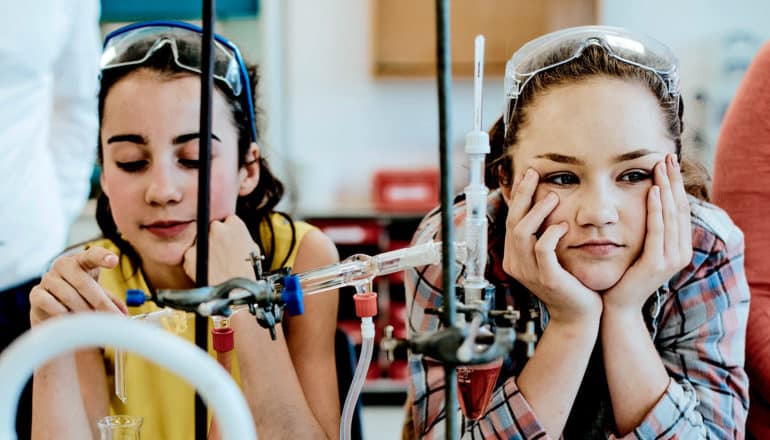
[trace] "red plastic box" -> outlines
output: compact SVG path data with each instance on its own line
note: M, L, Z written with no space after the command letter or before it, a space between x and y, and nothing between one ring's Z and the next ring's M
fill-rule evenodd
M366 220L356 219L352 220L342 219L308 219L309 222L320 229L325 234L337 245L366 245L377 246L380 241L380 237L382 233L382 227L376 220Z
M437 169L421 169L417 170L381 170L374 173L372 185L372 197L375 208L385 212L426 212L438 205L439 179L439 173Z

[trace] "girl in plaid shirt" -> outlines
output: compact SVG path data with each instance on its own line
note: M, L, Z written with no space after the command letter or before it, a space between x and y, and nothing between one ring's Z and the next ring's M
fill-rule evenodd
M662 43L616 28L592 26L564 30L536 39L516 52L506 68L506 114L492 128L491 174L500 186L489 195L489 261L486 277L497 288L498 306L510 304L538 322L538 343L531 359L518 346L507 356L487 411L479 420L460 419L463 438L743 438L749 386L744 369L744 345L749 293L743 270L743 236L723 211L708 203L702 169L681 159L682 106L675 58ZM443 438L445 413L443 367L412 353L407 437ZM438 318L423 311L441 304L440 268L429 266L409 271L407 281L411 335L439 329ZM440 238L440 219L434 212L424 220L414 239L414 244ZM462 232L463 209L456 210L456 224Z

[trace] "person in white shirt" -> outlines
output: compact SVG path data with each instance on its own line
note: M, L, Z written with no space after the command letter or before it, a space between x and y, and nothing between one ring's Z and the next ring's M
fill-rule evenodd
M100 6L98 0L27 0L22 2L5 2L0 19L0 179L0 308L0 352L29 327L29 289L37 283L48 264L66 245L69 229L83 208L90 190L90 178L95 162L98 123L97 112L99 61L101 37L99 27ZM29 438L31 397L27 388L20 403L17 424L20 439Z

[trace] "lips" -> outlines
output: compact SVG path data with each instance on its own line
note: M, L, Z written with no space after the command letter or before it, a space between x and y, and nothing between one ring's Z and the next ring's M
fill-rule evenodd
M194 221L163 220L140 226L141 228L146 230L160 238L171 238L183 232Z
M570 246L570 248L586 253L593 256L603 257L604 256L610 256L622 249L624 246L608 240L590 240L576 246Z

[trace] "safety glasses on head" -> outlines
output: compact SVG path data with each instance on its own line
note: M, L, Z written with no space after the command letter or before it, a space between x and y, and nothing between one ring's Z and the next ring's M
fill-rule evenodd
M105 39L100 63L101 71L127 66L141 65L147 62L155 52L167 45L172 52L174 61L178 67L198 74L202 72L200 55L193 56L189 54L201 54L200 49L192 51L185 50L185 46L194 45L198 48L202 48L202 28L188 23L171 21L150 21L131 24L110 32ZM252 140L256 143L256 127L254 121L252 95L249 79L245 64L237 47L225 38L214 35L214 78L227 86L234 96L242 98L249 121Z
M530 80L539 73L570 62L580 57L587 47L598 46L604 49L610 57L653 73L659 77L666 89L670 99L678 106L680 90L679 85L678 61L669 48L660 42L648 36L630 32L622 28L607 26L580 26L550 33L529 42L516 51L506 65L504 88L505 94L505 111L504 120L506 133L514 115L519 97Z

